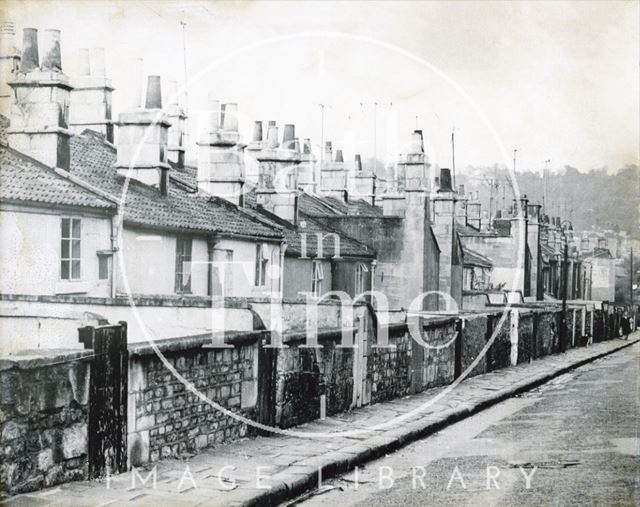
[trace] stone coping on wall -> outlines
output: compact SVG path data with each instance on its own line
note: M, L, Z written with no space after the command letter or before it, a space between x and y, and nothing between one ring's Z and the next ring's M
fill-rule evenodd
M12 369L20 369L25 370L39 368L56 364L90 359L93 355L93 350L63 349L28 349L5 355L0 355L0 371Z
M130 306L131 302L129 297L125 295L119 295L114 298L73 295L36 295L14 294L0 294L0 301L16 301L42 303L87 304L109 306ZM141 306L156 307L160 306L169 307L182 307L211 308L214 298L207 296L175 295L131 295L134 306ZM269 297L236 297L228 296L217 300L223 302L225 308L250 309L251 304L268 304L274 301ZM284 298L280 301L284 304L306 304L307 300L303 298ZM321 305L337 305L341 303L338 299L324 299L315 303ZM354 304L358 307L367 303L360 301Z
M188 336L162 339L154 341L155 348L147 341L128 344L128 351L131 356L142 356L155 354L156 347L161 353L200 348L207 349L221 348L215 344L214 340L221 338L223 334L222 332L215 332ZM256 330L254 331L228 331L224 332L224 343L228 345L244 345L254 343L266 335L268 335L268 331L262 330Z
M358 327L332 327L330 328L319 329L317 332L317 338L318 342L322 341L335 340L341 339L342 335L345 330L352 335L357 331ZM307 334L306 329L301 329L299 330L290 330L284 333L283 334L282 340L284 344L295 344L303 342L307 339Z

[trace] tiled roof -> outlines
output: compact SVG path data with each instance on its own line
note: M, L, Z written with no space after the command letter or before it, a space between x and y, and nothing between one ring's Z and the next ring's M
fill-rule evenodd
M8 118L0 113L0 144L8 144L7 141L7 131L9 127L10 123Z
M300 209L309 216L323 217L341 215L349 215L371 217L378 217L383 215L382 209L378 206L374 206L361 199L352 199L347 203L334 197L314 195L303 192L300 199Z
M72 206L78 206L114 211L118 208L115 203L57 173L55 170L23 154L4 145L0 145L0 200L12 202L27 202L51 205Z
M553 257L559 253L557 252L556 252L554 248L545 243L541 243L540 246L541 252L543 256L547 260L552 257Z
M493 230L479 230L475 228L468 225L462 224L456 221L456 230L460 236L465 237L496 237L499 235L497 231Z
M125 224L180 231L190 231L208 234L213 233L275 239L283 237L279 230L233 204L218 198L197 192L195 188L172 177L168 195L164 196L157 190L131 179L125 188L126 178L119 175L114 167L116 156L115 148L107 142L97 133L87 130L80 136L71 137L71 173L119 199L124 198L123 207Z
M323 225L301 210L299 212L299 226L295 226L291 223L257 206L256 200L255 189L246 194L245 199L246 205L276 225L283 227L283 233L287 242L286 254L298 256L302 254L302 238L306 236L306 255L312 259L318 255L318 241L317 233L322 234L324 238L322 242L322 252L324 259L333 257L335 250L335 234L339 239L339 251L341 256L348 257L358 257L371 258L375 256L374 250L362 243L339 231Z
M609 259L613 258L613 257L609 249L598 247L596 247L593 251L585 253L582 256L585 258L609 258Z
M466 246L463 243L464 265L484 267L490 268L493 267L492 261L487 257Z

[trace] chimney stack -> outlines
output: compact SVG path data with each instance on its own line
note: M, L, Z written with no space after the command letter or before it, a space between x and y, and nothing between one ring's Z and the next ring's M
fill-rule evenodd
M0 112L8 117L10 113L11 103L11 89L8 83L14 79L20 65L20 53L16 47L15 42L15 24L9 21L0 22L0 75L3 79L0 79Z
M38 66L38 53L37 30L28 27L24 32L24 47L20 72L15 74L15 79L9 83L13 91L14 100L12 104L10 116L10 127L7 132L9 145L49 166L61 168L68 171L70 167L70 151L69 138L72 133L68 130L69 116L69 96L72 89L68 77L61 71L60 46L60 32L56 30L45 30L42 70Z
M283 219L296 224L298 219L298 167L301 162L301 156L299 150L299 142L295 136L295 125L287 124L284 128L282 144L279 148L277 141L277 129L275 125L269 127L269 141L264 149L257 153L257 158L259 165L259 176L256 191L256 202L260 206Z
M147 108L120 113L118 121L118 133L116 169L121 176L128 177L149 186L158 188L164 196L168 190L168 171L170 167L167 162L168 135L169 123L166 114L162 112L161 87L159 76L149 76L145 103Z
M265 145L263 134L263 122L259 120L254 121L252 139L245 148L245 154L244 158L245 166L245 173L246 181L253 185L257 185L259 177L259 164L257 160L258 155Z
M166 110L168 120L171 125L168 132L168 160L172 163L179 167L184 167L185 157L185 142L184 144L186 114L179 104L178 87L177 81L173 80L168 82L168 91L167 96L169 104Z
M336 151L335 161L332 158L332 145L331 141L326 141L325 148L324 158L321 169L320 193L327 196L333 197L347 203L347 188L346 171L344 165L343 155L341 150Z
M316 158L313 152L310 138L305 138L303 142L303 148L301 156L301 162L298 168L298 186L304 191L311 194L315 194L317 190L316 173Z
M236 103L226 103L219 107L217 101L210 97L209 102L212 110L210 122L198 143L198 158L197 177L199 190L225 199L239 206L244 205L243 192L245 181L245 167L243 147L238 131L238 108ZM220 116L216 113L215 109L220 109Z
M95 48L90 51L89 49L80 49L79 56L79 76L73 80L74 88L71 93L70 112L70 119L69 124L72 131L80 133L86 129L90 129L103 134L108 142L114 143L114 125L112 119L112 96L113 88L110 80L106 78L104 48Z
M428 190L428 173L430 165L424 152L424 144L422 130L415 130L412 134L408 150L400 155L399 161L397 165L398 179L399 177L398 186L400 191L417 192L424 192Z
M376 175L370 170L363 170L361 158L361 154L355 154L354 161L354 173L352 177L352 195L357 198L362 199L372 205L375 205L376 195Z

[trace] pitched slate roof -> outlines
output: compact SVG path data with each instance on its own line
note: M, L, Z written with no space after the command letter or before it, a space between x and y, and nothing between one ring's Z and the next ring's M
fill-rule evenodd
M131 179L126 185L126 178L117 174L114 164L116 159L116 149L100 135L87 129L81 136L71 137L71 172L89 183L122 200L125 224L176 231L189 231L206 234L216 233L230 236L281 239L282 235L278 228L259 219L242 209L224 200L198 192L191 186L178 178L171 177L168 194L164 197L158 190Z
M328 259L334 257L335 247L335 237L339 237L339 251L341 257L371 258L375 257L375 251L366 245L354 239L340 231L326 226L300 210L299 215L299 225L297 226L273 214L257 205L255 189L253 189L245 195L245 202L249 208L269 220L275 225L282 227L287 244L286 255L291 256L302 256L302 249L303 237L306 238L306 255L311 258L317 257L319 240L317 233L321 234L323 238L322 245L322 257Z
M345 215L372 217L384 216L381 207L374 206L362 199L350 199L347 203L334 197L314 195L303 192L300 197L300 209L309 216L321 217Z
M472 249L463 244L464 265L483 267L488 268L492 268L493 264L491 260L487 257Z
M609 249L606 248L596 247L593 251L582 254L583 257L588 259L589 258L605 258L612 259L613 257Z
M53 169L7 146L0 145L0 201L31 203L37 203L47 205L77 206L115 212L118 207L115 203L67 178Z

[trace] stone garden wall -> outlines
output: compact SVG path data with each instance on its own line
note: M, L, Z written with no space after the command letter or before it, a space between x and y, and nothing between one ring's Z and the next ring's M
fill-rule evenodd
M0 477L0 491L11 494L31 491L70 481L86 479L88 473L87 448L87 425L91 351L39 350L32 354L26 352L0 360L0 379L1 395L0 422L1 426Z

